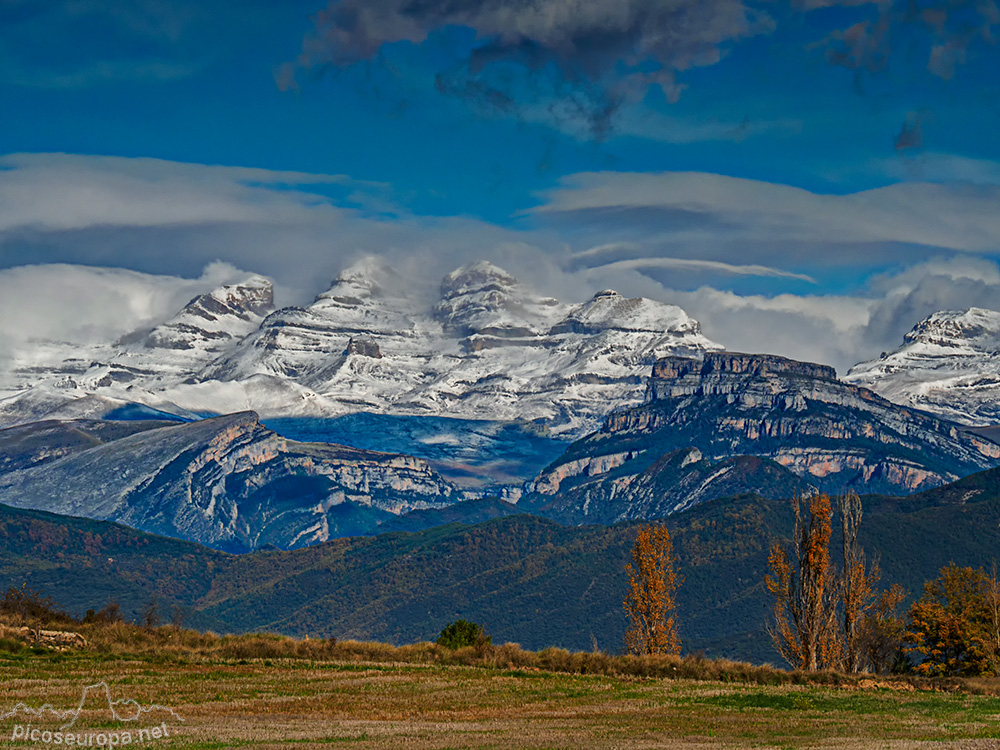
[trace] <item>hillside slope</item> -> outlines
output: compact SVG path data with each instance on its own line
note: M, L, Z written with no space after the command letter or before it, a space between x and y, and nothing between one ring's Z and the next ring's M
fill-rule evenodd
M154 423L65 424L39 428L30 426L0 430L0 445L13 453L13 447L31 448L0 477L0 501L13 506L120 522L138 529L199 542L224 550L243 551L269 545L289 549L368 529L387 516L421 508L439 507L457 501L458 491L420 459L326 444L298 443L284 439L263 427L252 411L194 422L166 425ZM58 458L54 447L40 453L28 439L68 443ZM115 440L101 443L100 438L116 431Z
M513 641L531 648L553 646L618 649L626 625L620 603L626 586L624 569L635 532L635 525L564 527L541 518L518 515L471 525L452 524L411 534L391 533L372 538L342 539L299 550L231 556L183 542L146 535L117 525L0 507L0 580L36 587L79 612L116 596L130 614L139 612L152 594L160 596L166 609L178 604L190 608L190 624L223 631L270 629L297 635L375 638L398 643L431 638L449 621L463 617L483 623L498 642ZM677 602L685 650L757 660L776 660L764 631L770 604L762 583L770 542L790 534L792 520L789 502L743 496L704 503L669 519L684 579ZM914 593L949 560L961 565L988 565L1000 546L1000 469L971 476L956 484L907 497L868 497L861 535L866 550L880 555L885 582L900 582Z

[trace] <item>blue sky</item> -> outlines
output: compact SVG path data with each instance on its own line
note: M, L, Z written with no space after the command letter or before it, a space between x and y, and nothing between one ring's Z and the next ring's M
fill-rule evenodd
M309 298L358 253L385 254L436 274L466 260L488 257L560 295L577 299L605 286L676 302L702 320L708 333L733 349L761 348L845 365L892 345L917 319L943 306L999 306L996 261L1000 254L1000 79L999 14L994 0L907 2L848 0L490 0L353 0L231 3L181 0L0 0L0 256L0 268L56 263L126 268L156 275L198 278L213 260L276 277L288 302Z

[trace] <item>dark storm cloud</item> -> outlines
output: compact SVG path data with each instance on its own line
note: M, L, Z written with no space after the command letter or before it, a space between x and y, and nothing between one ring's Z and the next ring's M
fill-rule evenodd
M809 0L804 9L837 6L868 6L868 16L848 27L833 32L826 38L828 62L853 70L880 73L887 69L894 50L906 46L927 56L926 70L939 78L951 80L958 65L965 63L968 50L976 43L993 44L993 27L1000 24L1000 10L995 0L903 0L872 2L860 0Z
M671 100L680 93L674 81L674 72L716 63L724 54L727 44L773 28L769 15L737 0L337 0L315 17L315 32L306 40L298 66L305 68L346 65L375 58L385 44L403 41L422 43L433 30L455 26L475 29L478 41L461 75L478 79L484 70L497 61L517 62L536 72L553 65L564 82L582 88L573 92L597 134L607 129L612 115L621 102L640 98L652 86L659 86ZM490 100L512 96L480 81L472 87L446 79L444 90L481 100L486 90ZM291 87L289 68L282 69L278 76L283 87Z
M472 61L476 65L512 55L536 68L554 62L567 73L599 78L620 61L633 65L652 59L667 68L682 69L718 61L722 44L760 31L763 17L737 0L338 0L317 16L317 46L308 50L336 64L372 58L385 43L399 41L422 42L432 30L448 26L475 28L484 44L478 48Z
M669 101L677 100L686 85L677 76L690 68L714 65L743 39L773 32L782 22L837 6L851 19L814 37L801 39L804 55L824 53L829 63L856 71L856 89L864 95L863 76L896 74L891 63L895 50L905 49L907 55L925 56L918 70L949 80L974 44L992 43L992 28L1000 22L997 0L794 0L785 3L772 0L330 0L326 9L317 14L298 61L281 66L274 75L280 89L296 88L296 71L323 72L377 59L385 45L398 42L423 43L435 32L451 26L475 30L476 44L458 64L441 65L433 74L438 92L465 99L486 113L537 118L540 110L561 127L566 120L583 123L598 141L614 132L621 107L641 100L651 88L661 88ZM517 63L527 76L492 75L497 63Z

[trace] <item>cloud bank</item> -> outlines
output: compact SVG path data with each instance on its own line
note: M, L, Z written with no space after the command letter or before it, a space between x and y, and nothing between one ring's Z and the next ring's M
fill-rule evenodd
M131 331L151 326L173 315L192 298L218 286L244 279L248 274L228 264L212 262L198 278L187 279L174 276L145 274L119 268L100 268L62 264L24 266L0 270L0 362L35 341L54 341L89 344L112 341Z
M0 352L39 337L78 341L112 338L172 314L192 297L245 272L263 273L278 282L278 304L307 304L345 266L364 254L382 255L412 281L412 293L431 298L442 275L464 262L487 258L529 282L540 292L580 302L604 287L678 304L702 322L706 335L734 350L767 351L846 367L896 345L914 323L936 310L976 305L995 309L1000 299L1000 220L995 213L998 187L986 178L977 184L901 184L854 195L822 195L786 186L697 173L652 174L590 173L568 177L541 197L541 203L503 227L471 218L411 215L384 186L354 181L348 177L57 154L7 156L0 163ZM937 159L958 172L989 177L996 165Z

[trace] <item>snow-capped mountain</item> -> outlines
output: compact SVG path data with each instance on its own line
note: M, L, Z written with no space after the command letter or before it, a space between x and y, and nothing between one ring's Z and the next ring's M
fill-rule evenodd
M23 390L46 378L73 396L72 390L80 385L91 392L116 386L137 383L146 388L175 383L192 376L258 328L267 313L273 310L273 287L270 281L260 276L252 276L239 284L225 285L193 299L176 315L151 329L134 331L113 343L84 347L49 341L39 342L28 351L19 352L10 371L0 379L6 390Z
M1000 423L1000 312L978 308L972 308L962 311L943 311L935 313L917 324L905 337L901 347L876 359L856 365L845 376L845 381L870 388L891 401L919 408L967 425L991 425Z
M435 299L428 299L386 264L369 257L343 271L333 285L306 308L290 307L268 314L273 298L270 283L258 276L195 299L174 318L150 331L136 332L111 345L81 352L56 345L40 345L29 360L19 360L6 380L21 391L14 399L26 399L24 389L41 385L65 403L83 396L142 403L168 412L223 413L251 409L265 416L330 416L359 411L501 420L540 420L556 434L578 436L597 425L611 407L641 403L650 367L660 356L693 355L722 348L702 335L698 323L678 307L646 299L627 299L609 289L578 305L538 295L500 268L484 261L463 266L444 277ZM0 401L0 416L12 425L17 403ZM34 419L41 412L34 397Z

